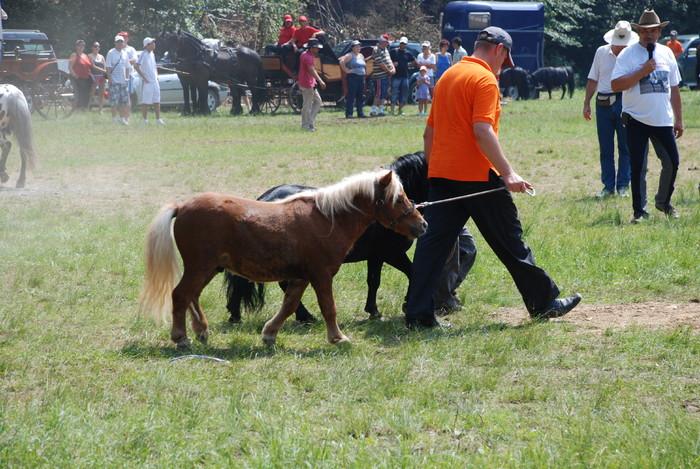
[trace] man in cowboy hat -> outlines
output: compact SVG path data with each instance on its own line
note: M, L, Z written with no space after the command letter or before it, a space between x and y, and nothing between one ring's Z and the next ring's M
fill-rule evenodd
M638 42L638 35L632 31L630 23L626 21L619 21L614 28L606 33L603 38L607 44L598 48L588 75L583 110L583 117L590 122L592 115L590 101L597 90L595 113L600 152L601 178L604 187L597 197L602 198L614 195L616 190L619 195L624 197L628 195L628 189L630 178L630 166L625 129L621 122L622 100L622 93L613 93L610 82L617 57L624 48ZM617 134L618 146L618 158L617 175L615 171L615 134Z
M639 42L623 50L617 58L611 81L612 92L623 92L623 118L627 133L627 141L630 154L633 215L632 223L640 223L649 217L646 207L646 183L647 151L650 138L656 139L661 151L656 152L662 164L658 190L655 199L655 207L669 217L678 218L678 214L670 202L679 165L679 154L675 140L682 136L684 128L679 84L681 79L676 60L671 49L657 42L668 21L662 22L652 9L642 14L638 23L632 23L639 35Z

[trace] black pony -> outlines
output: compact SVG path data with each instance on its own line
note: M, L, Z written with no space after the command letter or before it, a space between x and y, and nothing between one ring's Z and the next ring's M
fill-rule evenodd
M552 89L561 86L562 88L562 95L561 99L563 99L566 93L566 87L569 86L569 97L572 98L574 92L575 82L574 72L572 67L568 66L566 67L544 67L537 70L531 75L533 80L537 85L537 89L546 89L551 100L551 96Z
M511 96L514 100L521 99L529 99L531 94L531 90L534 86L531 78L527 71L518 66L505 69L500 74L499 87L505 90L504 96Z
M156 56L161 57L167 52L170 61L176 64L176 69L184 73L178 75L182 84L185 104L185 114L190 113L189 100L196 88L197 99L193 98L193 107L198 106L198 113L209 114L207 102L209 80L228 86L233 98L231 114L237 115L243 113L240 100L247 87L251 89L253 100L251 113L258 113L264 95L265 74L261 58L256 52L243 46L211 48L191 34L181 31L159 33L156 42Z
M381 279L382 265L386 263L403 272L410 280L412 272L412 264L406 253L412 244L411 240L374 222L361 236L344 259L344 263L367 261L367 279L368 291L365 308L372 318L381 318L376 302L376 298ZM427 166L423 152L400 156L389 168L401 179L408 198L421 202L427 199L428 191ZM250 309L258 310L264 305L264 284L254 284L243 278L227 272L224 280L228 297L227 308L230 313L229 322L241 322L241 304ZM279 200L288 196L311 188L307 186L291 185L281 185L267 191L257 200L266 201ZM300 302L296 312L296 320L302 322L312 322L316 320ZM280 282L281 289L286 290L286 282Z

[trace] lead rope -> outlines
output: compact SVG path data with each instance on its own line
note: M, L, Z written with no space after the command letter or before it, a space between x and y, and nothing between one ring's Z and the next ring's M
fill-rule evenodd
M423 202L419 204L416 204L416 208L419 209L434 205L446 203L464 199L475 197L503 190L507 190L507 187L501 187L497 188L484 191L446 199L436 201L428 202ZM534 187L525 191L529 196L533 197L536 195L536 191Z

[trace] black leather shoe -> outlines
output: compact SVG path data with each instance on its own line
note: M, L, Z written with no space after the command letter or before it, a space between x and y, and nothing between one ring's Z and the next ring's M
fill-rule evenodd
M437 327L442 328L447 328L452 327L450 323L438 321L435 317L428 318L419 318L421 319L406 318L406 327L410 329L429 329Z
M533 314L531 318L535 319L544 320L563 316L569 312L581 302L582 297L579 293L575 293L573 296L566 298L553 300L546 308Z

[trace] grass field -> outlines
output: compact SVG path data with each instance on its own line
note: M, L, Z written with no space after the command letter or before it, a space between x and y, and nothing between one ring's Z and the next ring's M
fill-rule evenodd
M421 149L423 122L412 106L407 117L345 121L338 110L323 109L314 134L299 130L299 116L229 117L224 109L211 118L185 118L166 112L166 127L114 126L107 115L76 115L59 122L33 118L41 164L22 190L11 190L18 173L17 149L10 156L11 181L0 190L0 462L2 467L454 467L700 467L700 331L688 325L665 330L649 325L591 331L572 322L514 323L494 319L495 311L525 308L511 279L471 223L479 249L476 264L458 293L468 311L449 317L454 326L448 331L410 331L404 328L401 305L407 283L402 274L385 266L378 301L386 320L372 323L364 312L365 264L344 265L334 281L340 327L353 344L338 347L326 344L324 325L303 326L287 321L274 349L263 346L259 331L280 305L281 294L270 285L265 310L244 316L244 324L229 326L219 277L202 293L202 306L213 329L208 346L195 343L191 353L223 358L230 363L191 359L168 362L181 354L169 340L169 328L135 314L144 271L142 256L146 228L161 206L209 190L253 198L277 183L323 186ZM700 93L683 92L686 133L679 141L681 163L673 202L682 218L670 221L655 210L648 224L632 226L630 198L594 199L601 188L595 124L581 118L582 90L571 100L508 103L501 119L501 141L516 171L536 187L537 197L515 195L529 246L566 295L579 291L590 310L648 302L696 305L700 297ZM657 186L659 162L651 156L648 181L650 201ZM304 298L312 313L320 317L312 291Z

